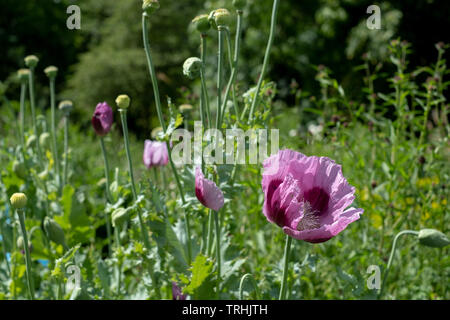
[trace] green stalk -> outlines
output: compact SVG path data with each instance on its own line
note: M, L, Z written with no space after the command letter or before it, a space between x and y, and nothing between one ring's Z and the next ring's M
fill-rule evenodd
M204 70L201 70L201 83L202 89L204 96L205 103L206 107L206 112L208 123L208 127L209 129L212 125L211 114L210 107L210 103L208 91L206 85L205 77L205 73Z
M68 152L68 145L69 125L69 117L66 113L66 115L64 115L64 154L63 183L63 187L67 184L68 180Z
M131 186L133 195L135 201L137 201L137 192L135 187L135 183L132 163L130 149L129 144L129 140L127 122L126 109L119 109L123 130L125 146L128 163L129 173L131 182ZM138 216L141 227L141 231L142 237L145 247L149 250L151 249L148 237L147 230L146 226L145 226L144 222L140 208L136 211L138 212Z
M209 257L211 254L213 238L212 232L213 234L213 214L211 209L209 209L208 220L208 224L207 243L207 247L206 252Z
M17 213L18 215L24 242L24 247L26 259L26 272L27 284L29 296L31 300L34 300L34 288L32 276L32 266L30 253L27 233L25 225L25 214L23 209L17 209Z
M405 234L409 234L417 236L418 232L417 231L409 230L405 230L400 232L395 236L393 243L391 251L386 270L384 273L383 281L381 287L380 292L378 296L379 300L382 297L385 286L387 279L392 263L394 255L396 250L397 242L400 236Z
M241 279L239 287L239 299L242 300L243 300L243 285L246 279L249 278L251 279L251 282L255 292L256 298L258 301L260 298L260 296L258 287L256 282L254 278L251 274L247 273Z
M425 108L423 126L420 134L418 146L420 148L423 142L423 141L427 134L427 123L431 106L431 90L428 90L427 98L427 102Z
M118 277L117 292L117 296L120 297L121 279L121 266L120 262L117 266ZM115 239L117 248L121 247L120 246L120 235L119 237L120 229L118 225L117 225L114 230Z
M29 80L29 86L30 102L32 114L32 122L34 134L36 137L36 144L38 156L38 159L40 167L43 168L42 159L42 155L40 147L39 136L37 125L36 114L35 104L34 83L34 67L30 67Z
M200 111L202 116L202 122L204 127L207 128L206 123L205 116L207 117L208 125L209 127L211 124L209 105L209 97L207 97L207 95L206 84L204 87L203 83L205 82L204 78L206 62L207 50L207 35L205 34L201 34L201 58L202 62L201 79L202 84L201 89Z
M155 102L159 121L164 132L166 132L166 125L163 118L162 110L158 85L156 74L153 63L152 59L150 46L148 36L148 20L149 16L145 13L143 13L142 20L143 42L146 55L147 62L152 83L153 86ZM187 203L186 202L184 193L178 173L172 159L170 144L166 141L168 152L169 160L176 182L180 195L183 204ZM192 259L191 246L191 235L190 228L189 215L184 209L184 214L187 238L188 263L190 264Z
M57 179L58 183L58 187L61 194L62 189L61 186L61 178L59 158L58 156L56 126L56 113L55 108L56 110L55 101L55 78L53 77L51 78L50 79L50 87L51 109L51 132L52 138L53 156L54 160Z
M284 265L282 278L282 282L279 296L279 300L285 300L286 298L287 279L288 273L288 269L290 250L292 241L291 237L287 235L286 238L284 253Z
M219 212L214 211L214 216L215 223L216 243L216 247L217 267L217 273L218 277L217 288L217 294L219 294L220 285L221 277L221 256L220 233L219 216Z
M109 165L107 157L107 155L103 137L100 137L100 142L103 156L105 169L106 187L106 197L108 202L112 204L113 203L113 199L110 192ZM106 223L107 231L108 243L108 247L109 255L112 256L111 232L111 226L110 215L106 213Z
M222 108L222 101L221 97L222 91L222 85L223 53L223 33L225 28L222 26L218 26L218 61L217 84L217 102L216 125L216 129L220 129L220 123Z
M21 139L23 152L25 153L25 101L26 89L27 85L25 81L21 83L20 103L20 121Z
M254 99L253 99L250 110L249 119L250 124L253 120L253 114L258 101L259 95L260 89L261 91L262 82L264 78L268 64L271 50L274 38L278 8L279 0L274 0L273 5L270 31L269 38L266 50L262 68L260 76L258 81Z

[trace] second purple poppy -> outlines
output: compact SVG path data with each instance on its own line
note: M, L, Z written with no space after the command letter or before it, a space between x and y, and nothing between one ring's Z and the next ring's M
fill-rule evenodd
M113 112L111 107L105 102L97 104L97 105L92 118L92 124L95 131L97 135L101 136L105 136L110 130L113 123Z
M164 166L168 164L169 159L167 146L165 142L153 141L149 140L145 140L144 150L143 155L143 161L145 165L148 169L159 166Z

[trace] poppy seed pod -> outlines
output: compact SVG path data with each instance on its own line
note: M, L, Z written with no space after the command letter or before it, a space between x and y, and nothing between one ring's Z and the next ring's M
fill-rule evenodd
M186 113L190 112L193 108L194 107L190 104L183 104L179 106L179 109L180 113Z
M55 78L56 77L58 72L58 68L54 66L51 66L47 67L44 71L44 72L47 76L47 77L51 78Z
M199 77L200 77L201 70L202 66L202 60L196 57L190 57L184 62L183 67L183 74L191 79L195 79Z
M423 229L419 231L418 238L420 243L425 246L441 248L447 246L450 242L450 241L445 234L437 230L433 229Z
M119 109L126 109L129 107L130 103L130 98L128 95L124 94L122 94L117 97L115 101Z
M197 16L192 20L192 22L200 33L204 34L209 31L209 30L211 27L210 22L208 18L208 15L204 14Z
M38 65L39 59L34 55L30 55L24 58L25 64L27 67L32 68L36 67L37 63Z
M10 200L11 204L14 209L23 209L27 204L27 198L25 194L23 193L15 193L11 196Z
M18 72L18 77L21 83L24 83L28 81L30 72L29 69L19 69Z
M60 102L58 107L64 114L65 115L69 115L73 108L73 104L72 102L68 100L65 100Z
M247 3L247 0L233 0L233 5L236 10L243 10L245 7Z
M160 4L158 0L144 0L143 3L142 8L145 13L148 14L148 15L153 13L160 8Z
M214 11L214 19L217 26L227 26L229 25L231 21L231 17L230 12L226 9L221 8Z
M123 208L119 208L115 210L114 210L111 216L112 222L113 227L120 227L127 221L128 217L128 210Z
M64 246L62 247L66 247L65 237L64 232L60 225L55 221L54 220L47 217L44 220L44 222L43 226L48 238L55 243Z

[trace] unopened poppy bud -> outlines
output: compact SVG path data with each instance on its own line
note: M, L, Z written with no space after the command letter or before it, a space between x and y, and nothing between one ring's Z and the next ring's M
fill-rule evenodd
M44 71L44 73L50 78L54 78L56 77L58 72L58 68L54 66L51 66L47 67Z
M14 209L22 209L26 206L27 202L27 198L25 194L23 193L15 193L11 196L10 200L11 204Z
M233 0L233 5L236 10L243 10L245 7L247 3L247 0Z
M38 64L39 60L36 55L30 55L26 57L25 56L24 62L25 60L25 65L30 68L34 68Z
M34 145L37 139L36 135L32 135L30 136L29 136L26 143L26 147L29 148L33 145Z
M119 227L121 226L127 221L128 217L128 210L127 210L123 208L119 208L115 210L114 210L111 216L112 221L112 225L115 227Z
M445 234L437 230L433 229L423 229L419 231L418 238L420 243L427 246L441 248L447 246L450 242L450 241Z
M230 12L226 9L221 8L214 11L214 20L216 25L219 26L227 26L229 25L231 21L231 17Z
M201 68L202 68L202 60L196 57L190 57L184 62L183 67L183 71L184 75L185 75L191 79L194 79L200 77Z
M29 69L19 69L18 72L18 77L21 83L24 83L28 81L29 77L29 73L30 73Z
M115 101L119 109L126 109L129 107L130 103L130 98L128 95L122 94L117 97Z
M62 247L66 247L65 237L64 232L60 225L55 221L54 220L47 217L44 219L44 223L43 226L49 240L53 241L55 243L64 246Z
M46 148L49 148L50 142L50 134L47 132L43 132L40 136L39 141L40 145Z
M144 0L143 3L142 8L145 13L148 14L148 15L153 13L160 8L160 4L158 0Z
M16 160L13 163L13 171L19 178L24 179L26 178L27 174L27 170L25 164Z
M211 27L210 22L208 18L208 15L204 14L203 14L196 17L192 20L192 22L195 26L197 30L198 31L203 34L204 34L209 31L210 27Z
M73 108L73 104L72 102L68 100L65 100L60 102L58 107L64 114L65 115L69 115Z

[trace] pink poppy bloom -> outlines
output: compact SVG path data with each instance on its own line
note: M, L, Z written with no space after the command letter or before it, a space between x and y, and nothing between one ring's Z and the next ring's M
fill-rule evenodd
M355 188L349 184L343 175L341 167L332 160L326 157L306 156L301 153L286 149L281 151L265 160L263 164L264 169L262 181L262 187L265 195L263 213L269 221L276 224L283 229L284 233L296 239L314 243L324 242L332 238L341 232L352 222L359 219L364 209L347 208L354 200Z
M224 197L222 192L213 181L206 179L203 174L200 168L197 166L195 174L195 191L197 199L206 207L215 211L219 211L223 207L224 203Z
M145 140L144 150L143 155L143 161L145 165L148 169L159 166L164 166L168 164L169 158L167 146L165 142L153 141L149 140Z
M92 118L92 124L95 131L97 135L101 136L105 136L110 130L113 122L113 112L110 106L105 102L97 104L97 105Z

